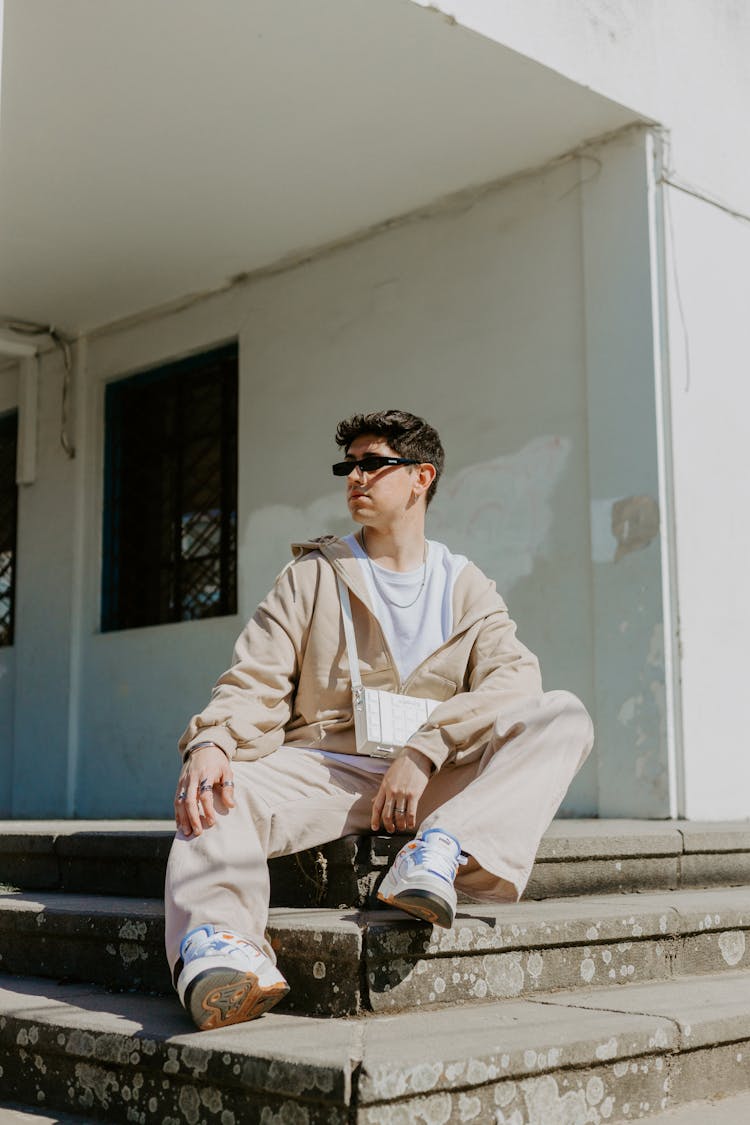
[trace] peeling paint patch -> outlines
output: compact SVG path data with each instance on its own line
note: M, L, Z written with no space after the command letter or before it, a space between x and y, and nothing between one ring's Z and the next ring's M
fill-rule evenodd
M434 1064L423 1064L412 1069L409 1076L409 1083L415 1092L425 1092L433 1089L441 1077L443 1068L441 1061Z
M284 1102L278 1112L274 1112L270 1107L264 1106L261 1112L260 1125L309 1125L309 1114L307 1108L296 1103L290 1102Z
M597 1059L601 1060L605 1060L613 1058L616 1056L618 1048L618 1042L616 1038L612 1037L605 1043L597 1046L595 1052Z
M538 980L542 974L543 968L543 959L540 953L534 952L529 957L527 963L527 970L529 974L534 980Z
M571 1090L561 1093L554 1077L549 1075L538 1079L531 1080L521 1083L522 1090L528 1113L528 1125L599 1125L600 1115L593 1106L587 1105L584 1090Z
M146 922L129 919L119 928L118 935L121 939L128 940L146 940L148 931Z
M647 547L659 533L659 508L656 498L646 495L628 497L614 502L612 509L612 533L617 543L614 559L616 563L631 552Z
M458 1109L459 1111L459 1118L461 1122L475 1121L481 1113L482 1109L480 1100L478 1097L460 1093Z
M744 957L746 946L746 940L744 931L726 931L720 934L718 940L719 947L723 958L726 964L730 966L736 966Z
M118 1092L118 1084L115 1074L100 1067L78 1062L75 1068L75 1075L78 1086L83 1090L81 1101L84 1106L91 1108L97 1103L104 1108L109 1108L110 1102L110 1093Z
M586 1087L586 1100L591 1105L598 1105L602 1100L604 1096L604 1085L600 1076L592 1076L589 1080Z
M520 963L521 957L520 951L494 957L488 956L484 958L482 963L488 989L493 996L501 997L512 997L520 994L524 984L524 971Z
M496 1105L502 1108L509 1106L516 1097L516 1084L513 1082L507 1082L499 1085L495 1088L494 1095L494 1100Z

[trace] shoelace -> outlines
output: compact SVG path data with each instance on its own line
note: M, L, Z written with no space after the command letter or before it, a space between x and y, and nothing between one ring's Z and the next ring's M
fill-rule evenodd
M204 942L192 945L185 950L184 957L188 961L197 956L204 956L221 955L237 953L243 953L250 956L259 952L253 943L249 943L240 945L226 940L219 935L213 935Z
M466 857L460 853L456 858L445 848L431 845L429 841L421 841L418 846L408 857L413 863L426 866L432 873L449 882L453 883L459 866L465 865L468 861Z

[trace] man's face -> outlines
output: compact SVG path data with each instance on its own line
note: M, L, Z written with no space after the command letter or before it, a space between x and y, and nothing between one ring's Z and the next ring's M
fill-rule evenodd
M372 473L364 473L356 467L347 478L347 502L352 518L359 523L376 526L396 520L416 501L413 494L414 476L417 466L400 465L396 466L386 466ZM382 438L369 435L361 435L353 441L345 455L346 460L356 461L369 454L384 456L400 456Z

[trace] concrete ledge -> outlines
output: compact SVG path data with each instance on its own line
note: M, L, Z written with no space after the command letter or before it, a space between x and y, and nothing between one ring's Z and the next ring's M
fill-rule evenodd
M190 1031L175 999L107 995L98 990L26 980L0 989L0 1055L6 1096L39 1107L59 1107L112 1121L189 1120L195 1125L223 1125L233 1121L272 1120L387 1125L408 1121L492 1121L496 1122L617 1121L661 1112L682 1101L724 1094L729 1058L733 1058L732 1087L750 1088L750 975L733 972L725 976L510 1001L353 1021L272 1015L250 1024L205 1034Z
M0 971L88 983L111 989L173 995L173 989L164 951L164 916L161 902L107 896L17 893L0 897ZM328 1017L359 1014L368 1004L362 993L362 966L365 925L358 915L343 916L336 911L297 910L272 910L267 935L280 954L281 965L291 987L284 1009Z
M750 821L721 822L679 821L679 830L683 839L683 850L686 854L696 852L717 853L750 851Z
M650 1119L649 1125L746 1125L750 1120L750 1093L742 1093L737 1095L693 1103L668 1110Z
M554 820L543 837L536 860L545 862L568 859L580 860L627 856L631 857L677 855L683 852L683 841L679 826L687 822L625 819L602 819L583 818Z
M115 1121L150 1120L213 1122L260 1120L261 1109L283 1114L285 1106L304 1106L310 1123L345 1123L352 1092L353 1025L342 1022L324 1022L280 1016L257 1021L263 1035L248 1036L246 1028L229 1028L200 1037L176 1001L151 997L111 996L96 990L27 980L18 988L0 989L0 1057L6 1094L28 1104L59 1107Z
M701 822L613 820L560 820L553 822L542 841L526 892L528 899L750 883L750 822L706 824ZM173 830L172 821L73 821L0 821L0 883L27 889L108 894L114 889L135 897L160 897ZM270 862L272 906L344 908L364 908L375 903L376 887L406 836L353 836Z
M356 911L273 909L267 932L292 989L285 1010L332 1017L531 996L563 989L619 986L750 967L750 888L587 898L461 908L452 930L442 930L419 923L394 910ZM163 908L158 902L114 897L17 893L0 897L0 967L7 972L89 982L115 989L172 993L163 950Z

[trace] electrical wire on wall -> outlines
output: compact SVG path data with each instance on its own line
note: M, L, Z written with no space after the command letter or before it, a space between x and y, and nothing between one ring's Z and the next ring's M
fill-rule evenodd
M670 131L660 128L654 131L659 135L663 148L663 166L662 171L656 182L703 202L727 214L739 222L750 223L750 215L735 208L716 196L678 176L672 162L672 148ZM690 346L687 324L687 320L680 283L677 252L677 241L670 194L666 191L664 199L665 229L669 245L675 297L682 331L685 361L685 381L683 390L687 393L690 389L692 377Z
M72 460L75 456L75 448L69 437L69 415L73 368L71 348L71 340L52 325L45 325L29 321L0 317L0 328L7 329L19 336L31 338L46 337L50 339L62 355L64 370L62 393L60 432L60 443L67 457Z

